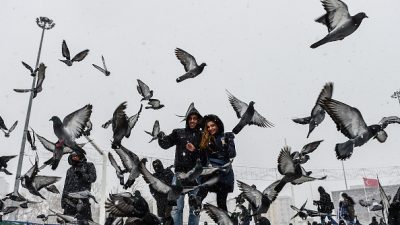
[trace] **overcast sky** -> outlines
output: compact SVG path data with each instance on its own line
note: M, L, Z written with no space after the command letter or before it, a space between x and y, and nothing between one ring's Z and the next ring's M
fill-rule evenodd
M56 26L45 34L41 60L47 67L43 90L34 101L30 125L35 131L51 140L56 140L50 119L54 114L61 118L89 103L93 104L92 121L95 125L91 136L104 150L109 151L113 131L101 128L101 124L110 119L115 108L123 101L128 101L127 115L134 115L140 107L140 97L136 90L136 79L142 79L154 92L154 97L160 99L165 107L158 111L144 110L129 139L124 139L122 143L137 154L173 159L174 148L164 151L154 142L149 144L150 137L142 131L151 129L155 119L159 119L162 130L169 134L172 129L185 126L175 114L184 114L191 101L203 115L211 113L219 115L229 132L239 121L228 101L225 88L244 102L255 101L256 110L274 124L274 128L245 127L235 138L237 154L234 164L269 168L276 167L277 156L286 139L288 145L298 150L306 143L318 140L324 140L305 168L341 169L341 163L335 158L334 144L348 140L337 129L330 116L306 139L308 127L293 123L291 118L308 116L323 85L327 82L334 82L333 97L359 109L368 124L377 123L384 116L398 115L400 108L398 101L389 97L400 88L399 44L400 36L397 27L400 20L400 2L396 0L377 1L369 0L359 0L347 1L351 15L363 11L369 16L355 33L342 41L327 44L315 49L309 49L310 45L326 35L327 28L313 21L325 12L319 0L297 1L292 0L268 1L247 0L243 1L220 0L184 1L90 1L5 1L0 9L0 19L3 27L0 42L2 68L0 97L1 107L0 114L8 126L18 119L19 125L9 139L0 138L1 155L18 154L20 147L29 94L14 93L12 88L29 88L32 81L27 71L21 64L22 60L34 67L41 31L35 23L36 17L47 16L55 21ZM363 146L356 148L352 157L344 163L347 168L399 166L400 126L392 125L386 129L389 136L386 142L382 144L373 139ZM208 65L200 76L176 84L175 79L184 73L183 67L173 54L176 47L182 48L196 57L198 63L204 62ZM62 63L61 45L63 38L67 42L72 56L87 48L90 52L86 59L69 67ZM111 76L106 77L92 67L92 63L101 65L101 54L105 57ZM38 150L42 161L50 156L38 142ZM56 173L62 176L68 167L67 161L63 161ZM89 159L99 160L93 149L89 148ZM23 173L31 166L27 156L24 161ZM15 171L18 159L10 162L10 170ZM349 181L353 184L362 184L361 176L358 181ZM109 169L110 178L115 180L113 171ZM32 156L32 150L27 146L27 154ZM42 173L52 173L49 168Z

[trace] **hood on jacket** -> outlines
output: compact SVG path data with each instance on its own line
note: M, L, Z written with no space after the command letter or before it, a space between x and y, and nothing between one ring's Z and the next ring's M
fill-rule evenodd
M186 128L189 128L189 120L188 120L191 115L196 115L198 116L198 120L199 120L198 124L196 128L201 128L201 122L203 118L199 112L194 106L193 108L189 109L191 110L187 112L186 118L185 123L186 121Z
M205 131L206 130L206 126L207 122L212 121L217 125L218 129L217 135L225 133L224 132L224 125L221 119L217 116L213 114L208 114L203 117L202 123L202 127Z
M80 158L80 162L86 162L87 160L84 154L80 154L75 152L72 152L68 157L68 162L71 166L72 164L72 157L76 156L77 154Z

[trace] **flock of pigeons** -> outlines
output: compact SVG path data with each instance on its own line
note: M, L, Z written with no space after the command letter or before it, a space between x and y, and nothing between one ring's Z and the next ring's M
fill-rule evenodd
M139 118L143 108L142 103L136 114L130 117L126 115L127 102L123 102L115 110L112 117L101 126L106 129L111 125L113 134L112 147L122 163L121 167L111 152L107 154L111 163L115 169L117 177L125 190L131 187L140 175L156 192L167 194L169 203L175 202L181 195L198 188L211 186L218 182L218 177L193 187L185 187L181 185L182 181L192 181L202 176L209 175L218 171L225 171L230 167L230 163L221 167L203 167L199 160L192 170L187 173L176 174L177 180L175 185L167 185L152 175L146 167L147 158L141 159L133 152L122 145L122 139L130 137L131 133ZM88 104L66 116L62 120L57 116L52 116L53 129L57 140L53 142L38 134L33 129L26 131L28 141L33 151L37 149L35 142L37 138L47 151L51 152L52 156L40 166L37 154L34 165L23 175L17 178L21 181L22 187L27 189L31 194L45 199L40 191L44 189L52 193L59 194L55 184L61 177L38 175L41 170L49 165L55 171L63 155L75 152L85 155L84 144L75 141L82 136L89 136L93 126L90 119L92 112L92 105ZM294 123L309 124L308 138L315 128L324 120L326 111L338 128L349 140L343 143L336 144L335 149L337 158L343 160L351 157L354 147L362 146L372 138L376 139L380 142L385 142L387 135L384 129L391 123L400 123L400 118L396 116L384 117L377 124L367 125L358 109L332 98L333 90L333 83L327 83L320 93L309 117L293 119ZM290 146L284 146L279 153L277 161L277 167L282 178L274 182L262 191L241 181L237 181L239 189L244 197L252 207L254 215L260 215L267 212L271 204L277 197L286 184L298 185L307 182L326 179L326 177L311 177L311 173L302 166L307 163L312 152L316 150L323 140L308 143L299 151L291 152ZM316 48L326 43L343 39L354 32L359 26L363 19L367 17L365 13L359 13L350 17L347 5L339 0L321 0L326 13L315 21L327 25L328 35L310 46ZM111 218L118 218L113 224L119 224L123 222L122 218L127 217L124 224L159 224L160 222L156 216L151 214L147 203L137 190L134 194L127 192L110 194L106 204L106 209ZM253 101L247 103L240 100L227 90L228 99L237 116L239 121L232 131L237 134L247 125L256 125L260 127L273 127L274 125L255 110ZM176 79L177 83L196 77L202 73L207 63L198 64L194 56L179 48L175 48L175 55L184 67L185 73ZM32 201L19 194L10 193L0 201L0 217L14 211L20 207L27 208L29 204L41 203ZM229 213L208 203L203 205L199 203L199 209L203 208L215 222L221 225L237 224L237 213ZM37 77L37 83L33 89L13 89L19 93L26 93L33 92L34 99L42 91L42 87L45 77L46 66L43 62L35 69L23 61L23 66L28 69L31 76ZM158 110L164 107L159 100L153 97L154 93L146 83L137 78L137 90L141 97L141 101L147 101L146 109ZM70 52L65 39L62 43L62 56L66 59L59 59L68 66L72 66L74 62L81 62L89 53L88 49L82 51L71 58ZM294 217L320 216L317 212L305 208L305 203L300 208L292 207L297 213ZM76 218L52 211L49 215L38 215L44 222L51 216L59 217L67 223L73 223ZM7 162L17 155L0 157L0 171L8 175L13 175L7 168ZM18 120L8 129L3 120L0 116L0 128L8 138L17 125ZM151 137L150 142L156 140L160 130L160 122L156 120L151 132L146 131ZM97 202L93 195L87 192L69 193L70 197L80 199L90 198ZM95 68L106 76L110 76L111 72L107 69L104 57L102 56L102 67L92 63ZM19 206L11 206L5 207L3 201L8 199L19 202ZM193 102L189 107L188 112L194 107ZM367 202L359 203L369 206ZM128 174L125 182L124 174Z

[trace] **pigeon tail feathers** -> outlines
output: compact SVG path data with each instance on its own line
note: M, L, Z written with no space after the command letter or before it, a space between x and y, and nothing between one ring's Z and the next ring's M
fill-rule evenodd
M344 159L350 158L353 152L354 146L353 140L349 140L343 143L336 144L335 149L336 154L337 158L341 160L346 160Z

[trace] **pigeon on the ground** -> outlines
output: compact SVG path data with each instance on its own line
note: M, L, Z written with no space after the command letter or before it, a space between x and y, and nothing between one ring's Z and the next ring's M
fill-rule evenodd
M62 55L67 59L63 60L59 60L64 63L68 66L72 66L73 62L78 62L83 60L88 54L89 50L87 49L77 54L71 59L69 50L65 40L63 40L62 45Z
M91 193L90 191L86 190L83 191L75 192L68 193L68 197L76 199L94 199L92 200L96 203L98 203L96 199Z
M327 213L323 213L313 210L306 209L305 206L307 202L307 200L300 208L300 209L292 205L290 205L291 208L296 211L296 214L290 219L293 219L298 216L304 220L306 220L308 216L309 217L317 217L326 216L329 214ZM334 216L336 215L331 215Z
M292 153L291 154L293 160L302 164L306 163L309 159L310 158L309 153L311 153L318 148L318 147L323 140L318 140L320 141L315 141L307 144L304 146L303 147L300 152L296 151L295 151Z
M321 0L323 6L327 13L316 19L315 21L322 24L327 26L329 33L324 38L310 46L312 48L316 48L326 43L343 39L351 34L356 30L357 30L364 18L369 18L364 12L358 13L354 16L350 16L347 5L340 0Z
M115 217L136 217L143 218L146 214L150 212L148 204L144 198L141 195L139 191L135 191L134 195L128 192L115 194L109 194L109 198L107 200L105 204L106 212Z
M123 175L124 173L121 168L117 163L115 159L111 153L111 152L108 153L108 157L109 159L111 164L116 171L117 178L120 180L120 185L124 185L124 175Z
M107 69L103 55L102 54L102 58L103 68L95 64L92 64L92 65L106 76L109 76L110 75L110 71Z
M37 154L36 156L35 163L25 174L18 178L22 181L21 182L22 187L26 188L31 194L41 197L43 199L45 199L41 193L39 191L43 188L45 188L53 184L61 179L60 177L50 176L43 176L37 175L39 171L38 164L39 162Z
M160 100L156 99L149 99L148 104L150 106L146 106L145 109L152 109L157 110L163 108L164 106L165 105L161 104Z
M33 77L36 76L36 71L37 73L38 68L34 69L29 65L23 61L22 62L23 66L30 71L30 75Z
M221 225L237 225L237 220L236 223L234 221L236 220L232 220L231 216L229 216L228 212L215 206L208 203L207 203L203 205L203 208L207 213L213 220L216 224Z
M124 173L128 173L129 175L127 180L125 184L124 185L124 189L128 189L129 188L134 184L135 180L139 177L140 173L139 168L140 160L138 156L134 153L128 149L121 145L120 148L115 149L116 152L121 160L123 165L125 169L121 171L124 175ZM123 181L123 177L122 180L119 176L120 182Z
M5 137L10 137L11 132L15 129L18 123L18 121L15 121L12 126L8 129L5 129L1 128L1 129L5 135Z
M183 65L186 72L185 74L181 76L176 79L176 82L181 82L189 78L193 78L199 75L203 71L205 66L206 66L206 63L202 63L201 65L198 65L194 57L185 51L179 48L175 48L175 53L176 57L180 60L181 64Z
M193 111L192 110L194 107L194 102L192 102L189 106L187 110L185 115L175 115L182 118L184 118L180 121L182 122L186 120L187 117L188 119L188 114Z
M68 146L76 152L80 154L85 154L85 151L81 147L76 144L75 139L79 138L83 133L87 123L90 118L92 111L92 104L87 104L87 105L66 116L62 121L58 116L54 116L49 120L53 122L53 128L54 132L58 139L56 146L58 148L64 145Z
M376 138L381 143L386 142L387 134L384 130L389 124L394 123L400 123L400 118L396 116L384 117L381 120L378 124L368 126L365 122L359 110L358 109L336 100L332 99L325 99L322 105L325 110L330 116L335 123L338 130L342 132L349 140L343 143L336 144L335 150L337 158L341 160L344 160L351 157L354 147L361 146L367 142L372 138Z
M325 84L325 85L321 91L313 108L309 117L292 119L295 122L301 124L309 124L309 130L307 135L307 139L308 138L312 131L324 120L325 116L325 111L322 107L321 105L323 100L328 98L332 98L333 90L333 83L330 82Z
M37 82L35 88L31 89L14 89L15 92L22 93L30 92L32 91L34 93L33 98L35 98L39 92L40 93L42 90L42 85L45 78L45 71L47 67L43 64L45 63L40 63L39 67L38 68L38 75Z
M36 143L35 145L36 139L35 135L36 135L33 129L32 130L32 134L31 136L31 131L27 130L26 133L27 131L27 139L30 145L32 150L34 151L37 150Z
M276 199L278 195L281 190L277 190L277 186L280 182L280 180L278 180L269 185L263 192L258 191L257 189L245 183L238 180L237 181L239 189L243 192L244 196L244 197L252 206L255 210L253 212L254 215L262 214L267 212L272 202Z
M138 84L137 86L137 90L138 92L142 97L141 101L146 100L148 100L152 98L153 94L153 90L150 90L150 89L147 84L146 84L139 79L137 79Z
M106 129L110 124L112 124L113 134L113 141L111 147L111 148L115 149L120 147L121 145L121 141L124 137L129 138L131 133L132 128L134 127L138 120L141 112L142 110L143 105L141 105L139 110L138 113L130 117L126 116L125 110L127 106L127 102L122 102L116 109L113 114L113 118L101 126Z
M226 89L227 95L228 93L228 98L231 105L235 111L237 116L240 120L238 124L233 128L232 133L237 134L242 130L244 126L249 125L256 125L260 127L273 127L274 125L262 116L254 109L254 105L255 103L254 101L250 101L249 105L243 102L234 96L228 91Z
M4 172L7 175L12 175L12 173L7 170L7 166L8 166L7 164L10 159L11 161L11 159L16 157L18 155L12 155L10 156L1 156L0 159L0 172Z
M46 150L50 151L53 155L49 160L45 161L43 165L38 169L41 170L47 166L47 165L51 165L52 170L55 170L58 166L59 163L61 159L64 154L69 154L73 152L72 148L69 147L64 145L59 145L50 141L43 137L38 134L36 134L37 137L40 142L44 146Z
M150 143L158 138L159 137L157 137L160 132L160 127L159 122L157 119L154 123L153 127L152 132L146 131L144 132L152 136L152 139L148 142Z

